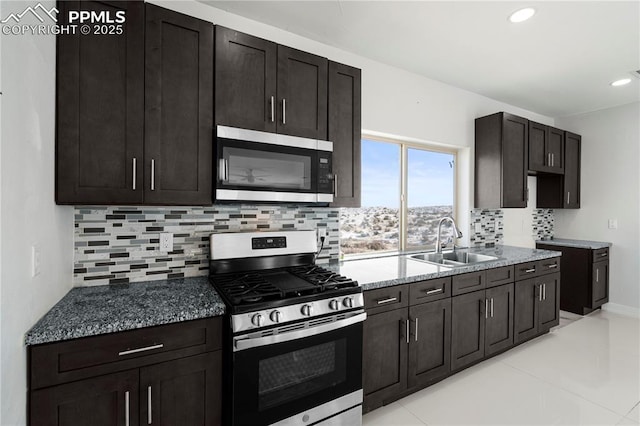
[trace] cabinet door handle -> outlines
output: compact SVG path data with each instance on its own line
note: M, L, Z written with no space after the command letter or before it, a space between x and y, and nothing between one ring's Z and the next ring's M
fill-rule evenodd
M156 349L163 348L164 344L158 344L150 346L141 348L139 348L133 349L119 352L118 355L121 356L152 350Z
M570 191L568 191L567 194L567 205L570 204Z
M148 418L148 425L152 424L152 390L151 386L148 386L147 390Z
M275 101L274 96L271 96L270 99L270 121L273 122L275 121Z
M153 192L155 189L155 160L153 159L151 159L151 183L150 187Z
M418 339L418 318L415 318L415 340L417 343Z
M495 299L491 298L490 303L490 315L492 319L494 316L494 300Z
M543 300L546 300L546 284L547 283L543 284Z
M550 167L552 165L551 154L552 153L548 153L547 158L547 162Z
M282 123L283 125L286 124L286 99L283 98L282 103Z
M410 341L409 337L410 329L409 319L407 319L406 322L406 331L406 343L408 344Z
M488 317L489 309L489 300L487 299L485 299L485 319L489 318Z
M554 153L552 153L551 156L551 166L554 167L555 162L554 157Z
M542 285L539 285L537 286L539 291L538 298L541 303L542 299Z
M130 392L126 390L125 395L125 426L130 426Z
M334 189L333 187L334 193L334 197L337 197L338 195L338 175L336 174L334 174L333 179L333 183Z
M436 289L424 290L427 295L437 294L440 293L444 292L444 288L438 288Z
M599 282L599 269L600 268L596 269L596 282Z
M132 168L133 174L132 172L133 179L132 186L132 190L136 190L137 170L137 161L136 157L134 157L132 163Z
M384 304L397 301L397 298L395 297L389 297L391 298L382 299L378 299L377 302L378 305Z

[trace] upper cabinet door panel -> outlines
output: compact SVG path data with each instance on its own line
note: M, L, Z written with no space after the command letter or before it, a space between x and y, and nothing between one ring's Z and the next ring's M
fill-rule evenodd
M277 45L271 42L216 25L216 39L215 43L216 69L215 83L216 87L216 124L261 131L276 132L275 116L276 98Z
M146 13L145 132L145 202L161 204L211 204L213 123L213 24L152 5L147 4Z
M69 11L76 10L115 13L122 10L127 14L122 35L100 35L60 34L57 39L57 73L56 202L63 204L86 204L90 203L113 204L142 203L142 168L144 116L144 7L143 2L128 2L67 1L59 3L61 24L65 24Z
M359 207L361 203L361 70L333 62L329 62L328 91L328 138L333 144L333 172L336 180L333 207Z
M556 173L564 173L564 131L553 127L549 127L549 131L547 149L548 156L551 162L549 172Z
M527 186L528 150L528 122L526 119L505 113L502 125L502 197L503 203L502 207L527 207Z
M277 102L277 132L283 134L325 140L327 139L327 91L328 59L287 47L278 45L277 49L278 53Z
M563 208L580 208L580 176L581 136L569 132L565 132L565 169L563 198Z
M548 126L533 122L530 121L528 126L529 138L529 144L528 155L529 153L528 167L529 171L539 171L543 172L546 171L549 160L546 149L548 137Z

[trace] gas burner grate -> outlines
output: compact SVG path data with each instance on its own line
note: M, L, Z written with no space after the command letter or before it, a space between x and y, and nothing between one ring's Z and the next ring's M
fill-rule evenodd
M282 291L275 286L258 273L244 273L242 274L220 275L215 277L215 286L221 291L235 304L250 303L273 299L278 299L282 297Z
M293 274L308 281L315 286L319 287L319 291L323 291L337 289L353 287L358 286L357 282L341 275L316 265L309 265L290 268L288 271Z

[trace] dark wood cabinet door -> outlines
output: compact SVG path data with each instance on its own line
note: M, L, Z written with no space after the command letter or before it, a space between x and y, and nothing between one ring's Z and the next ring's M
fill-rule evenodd
M539 302L538 333L541 334L547 331L551 328L559 324L560 275L560 273L556 273L552 274L546 275L538 278L538 291L543 293L540 301Z
M361 70L329 61L328 72L328 140L333 142L333 170L335 181L335 188L334 201L331 205L335 207L360 207L361 201Z
M528 120L509 114L504 113L502 127L502 208L511 208L526 207L528 199L527 179L528 161Z
M550 161L548 172L555 173L564 173L564 131L553 127L549 127L547 146L547 156L549 157Z
M514 308L514 283L509 284L487 289L485 295L488 301L489 314L487 315L485 333L485 355L489 355L507 349L514 344L513 334Z
M609 260L593 263L592 270L592 304L591 308L595 309L608 301L609 279Z
M529 145L528 146L528 170L543 172L547 170L548 163L550 163L550 158L547 153L548 137L549 137L548 126L535 122L529 121L528 130Z
M363 332L363 389L364 395L363 410L367 412L382 405L385 400L395 397L407 388L408 309L403 308L383 313L369 316L364 323Z
M60 204L140 204L143 199L144 67L144 4L140 2L58 1L60 24L65 25L70 10L112 13L126 11L123 35L100 35L62 34L57 36L56 152L56 202Z
M127 425L134 426L138 425L138 370L136 369L97 377L42 389L31 392L30 411L30 425L37 426L123 426Z
M514 329L514 343L520 343L538 335L538 304L539 288L535 278L525 280L516 282L515 284Z
M569 132L565 132L565 163L563 208L580 208L580 179L581 169L580 165L581 157L581 136Z
M230 29L216 25L215 56L215 110L216 124L261 131L276 132L276 83L277 61L277 44Z
M328 59L284 46L278 45L277 50L278 59L277 74L277 106L276 110L277 124L277 133L323 140L327 140L327 97Z
M408 368L408 384L409 388L426 386L448 375L450 371L451 324L451 298L410 307L409 316L414 331L410 337Z
M221 424L221 375L222 371L221 358L221 351L217 351L145 367L140 370L140 424L195 426L212 426Z
M452 299L452 321L451 344L451 371L457 370L484 357L485 327L485 291L476 292L454 297Z
M145 92L145 204L207 205L212 203L213 87L213 24L153 5L146 4Z

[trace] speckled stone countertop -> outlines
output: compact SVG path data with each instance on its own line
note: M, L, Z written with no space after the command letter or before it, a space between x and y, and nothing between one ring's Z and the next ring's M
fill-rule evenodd
M591 249L598 249L607 248L612 246L612 244L608 242L603 242L584 240L579 240L558 238L554 238L550 240L539 240L535 242L542 244L564 246L569 247Z
M361 286L363 290L368 290L449 276L540 260L561 256L561 252L508 246L497 246L493 248L482 248L460 249L475 253L490 255L500 258L497 260L460 267L450 268L427 263L410 258L411 254L404 253L388 256L343 261L339 263L327 265L332 270L357 281Z
M222 315L226 312L224 303L206 277L164 280L117 285L106 285L91 287L77 287L72 289L25 334L25 345L33 345L159 325Z

